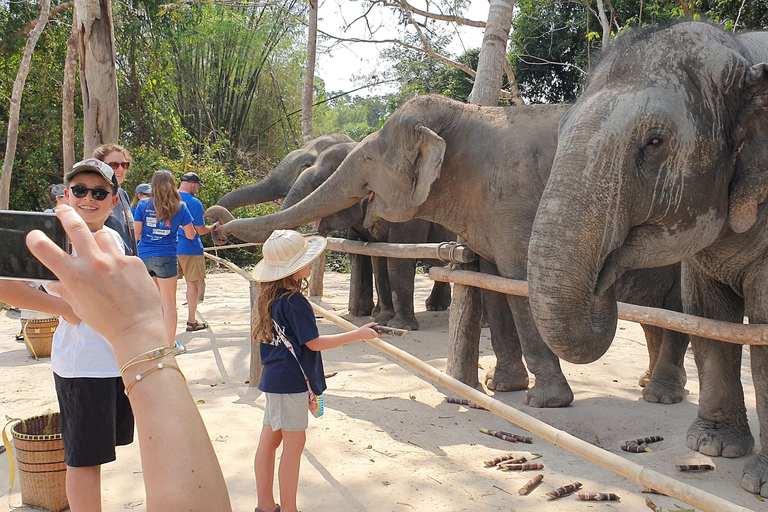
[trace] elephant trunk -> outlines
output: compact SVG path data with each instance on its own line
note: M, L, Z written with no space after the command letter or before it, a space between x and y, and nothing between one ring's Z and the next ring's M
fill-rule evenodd
M291 207L270 215L246 219L236 219L225 224L220 228L222 235L227 236L231 235L244 240L248 240L262 233L274 230L296 227L335 213L344 209L356 203L364 197L365 191L361 183L346 183L343 176L336 172L330 179L304 199Z
M613 286L598 286L600 274L607 257L627 234L619 226L621 217L612 201L604 196L597 197L590 191L587 177L582 175L584 156L568 154L556 159L536 216L529 245L528 279L531 305L534 318L543 340L558 357L573 363L589 363L601 357L609 347L614 337L617 323L617 305ZM582 176L583 186L574 187L573 177L577 175ZM613 219L608 224L604 219Z
M243 206L254 205L273 200L284 198L302 170L312 164L317 155L300 150L295 150L290 153L262 180L229 192L220 198L217 204L231 211L235 208Z

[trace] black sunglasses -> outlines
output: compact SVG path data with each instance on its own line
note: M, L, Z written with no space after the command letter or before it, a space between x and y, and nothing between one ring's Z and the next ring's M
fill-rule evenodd
M103 188L95 188L91 189L79 184L69 187L73 195L77 198L85 198L89 190L93 199L97 201L102 201L106 199L110 193L109 191Z

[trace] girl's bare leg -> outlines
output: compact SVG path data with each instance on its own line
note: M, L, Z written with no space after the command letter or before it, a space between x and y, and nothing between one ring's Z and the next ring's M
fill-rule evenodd
M176 301L177 277L171 277L173 278L155 279L160 293L163 316L170 347L174 345L178 318L177 317Z
M283 431L279 429L276 433L269 425L264 425L260 437L259 443L255 457L254 466L256 480L257 496L257 505L260 510L267 512L271 512L275 510L277 506L273 493L276 451L283 439Z
M280 463L278 471L278 476L281 505L281 512L298 512L297 505L297 494L299 477L300 463L306 439L306 434L304 430L301 431L283 431L283 449Z

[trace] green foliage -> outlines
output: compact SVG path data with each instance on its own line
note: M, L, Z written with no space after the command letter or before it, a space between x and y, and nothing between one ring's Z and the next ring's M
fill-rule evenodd
M597 0L519 0L516 4L517 12L513 20L513 42L512 61L520 89L524 97L538 103L572 102L577 98L592 60L602 47L602 29L597 16ZM612 36L639 26L668 23L684 15L680 2L668 0L615 0L605 3L608 16L612 17ZM697 19L707 19L729 30L748 30L768 28L768 4L764 2L742 2L731 0L697 0L691 3Z
M359 141L377 129L390 113L385 100L379 97L363 98L365 97L342 95L338 93L330 93L331 97L339 95L313 110L313 131L316 136L333 133L343 133L349 136L354 140Z

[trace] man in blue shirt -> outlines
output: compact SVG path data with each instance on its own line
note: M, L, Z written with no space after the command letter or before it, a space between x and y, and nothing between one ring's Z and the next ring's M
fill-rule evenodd
M197 304L204 292L205 264L203 245L200 236L210 233L216 224L209 226L205 225L203 215L204 211L202 203L194 195L202 184L200 177L195 172L188 172L183 176L178 190L181 198L186 204L193 218L193 225L197 233L195 237L189 241L181 232L178 238L178 249L179 277L183 276L187 284L186 297L188 308L188 319L186 323L186 331L196 331L205 329L209 326L204 322L197 322L196 317Z

